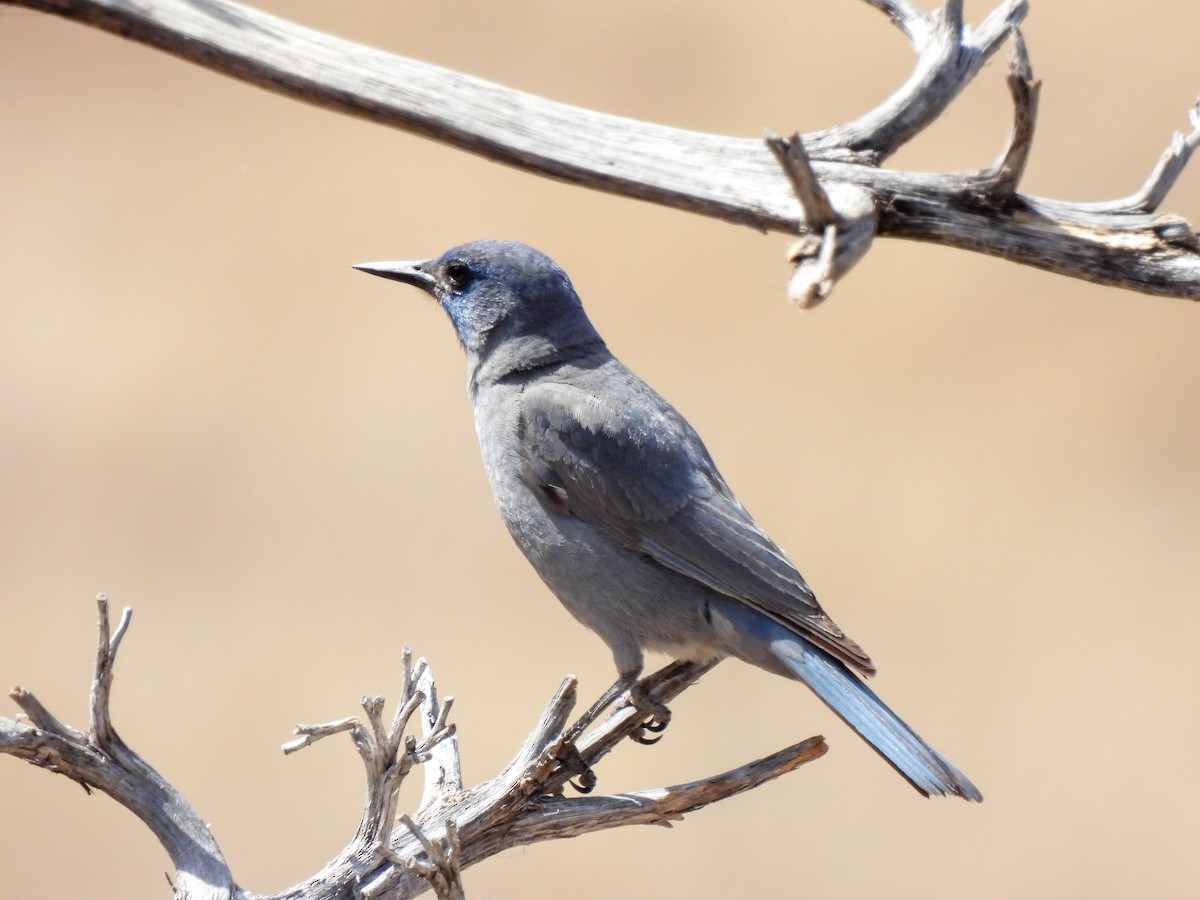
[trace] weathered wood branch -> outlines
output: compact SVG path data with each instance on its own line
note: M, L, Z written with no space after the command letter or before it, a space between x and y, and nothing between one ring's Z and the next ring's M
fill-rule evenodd
M510 764L495 779L465 790L463 786L454 726L448 719L453 700L440 701L429 665L403 652L404 679L394 715L385 723L383 697L362 697L363 716L296 728L297 737L283 746L288 754L335 734L348 733L364 763L368 790L362 820L348 846L314 876L277 894L259 895L238 887L218 845L199 814L178 792L119 738L111 721L109 705L117 647L131 622L128 608L110 637L107 598L99 595L99 644L91 691L90 728L86 734L63 724L32 694L17 687L10 693L28 721L0 718L0 751L106 792L140 818L163 844L177 870L173 883L175 897L214 900L396 900L433 890L443 900L462 899L461 870L511 847L633 824L668 824L699 808L758 786L824 755L827 745L817 736L728 772L681 785L609 796L565 797L567 781L594 766L642 724L638 712L622 705L575 745L567 739L577 691L574 678L566 679ZM674 663L643 681L651 697L665 704L680 694L716 663ZM426 788L417 811L412 816L397 813L397 791L415 766L424 766ZM421 721L421 739L406 733L414 715Z
M1131 197L1098 203L1074 203L1020 194L1016 190L1028 154L1036 109L1036 90L1017 28L1029 10L1025 0L1005 0L973 30L963 22L962 0L950 0L937 12L925 13L906 0L867 0L905 33L918 54L910 79L875 109L852 122L802 136L812 167L840 218L871 223L872 234L928 241L1005 258L1084 280L1160 295L1200 299L1200 240L1184 218L1157 210L1200 139L1196 116L1186 137L1177 134L1143 188ZM554 178L766 230L812 235L786 174L761 140L698 133L581 109L329 36L226 0L13 0L13 4L49 12L151 45L204 66L293 97L424 135L484 156ZM937 118L1008 39L1017 42L1013 77L1021 84L1014 133L997 166L978 172L929 174L886 170L880 164ZM839 259L822 230L792 254L793 261L814 268L790 288L797 300L828 294L829 280L858 257ZM839 207L839 193L849 198L850 208ZM873 213L863 216L863 197Z
M63 725L29 692L16 686L9 695L20 706L31 724L0 717L0 750L77 781L86 789L97 788L120 802L148 826L169 854L176 871L174 886L177 897L219 900L237 895L229 867L203 820L177 790L120 739L111 721L109 703L116 653L131 619L131 609L125 608L115 634L110 637L107 598L102 594L97 597L99 609L99 639L91 692L89 733L85 734Z

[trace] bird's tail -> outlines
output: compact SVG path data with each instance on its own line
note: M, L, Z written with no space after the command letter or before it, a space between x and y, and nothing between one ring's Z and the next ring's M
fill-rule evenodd
M982 794L961 772L926 743L878 698L876 694L841 662L791 633L770 643L771 653L812 690L848 725L868 743L924 796L956 795L970 801L982 801Z

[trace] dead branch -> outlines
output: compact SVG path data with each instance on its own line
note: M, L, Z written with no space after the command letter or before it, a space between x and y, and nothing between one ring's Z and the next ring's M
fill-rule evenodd
M206 67L290 96L420 134L542 175L762 229L811 236L790 254L794 262L809 268L789 289L794 299L809 304L827 294L837 276L855 262L875 235L922 240L996 256L1080 279L1165 296L1200 299L1200 240L1184 218L1157 211L1200 139L1196 116L1186 137L1177 134L1141 190L1129 198L1098 203L1073 203L1017 193L1033 130L1037 91L1017 27L1029 10L1025 0L1005 0L974 29L963 23L962 0L953 0L929 14L905 0L867 0L904 33L918 56L911 78L879 106L852 122L802 136L814 172L840 219L862 223L867 235L848 242L844 228L829 234L808 220L789 179L763 141L692 132L580 109L323 34L228 0L14 0L13 4L46 11L154 46ZM915 173L883 169L880 164L939 117L1007 39L1015 45L1010 79L1017 108L1012 136L997 165L981 173ZM849 208L839 208L839 191L845 194Z
M348 846L311 878L276 894L258 895L238 887L217 843L195 808L118 737L108 712L116 651L131 622L128 608L110 636L107 597L99 595L99 643L91 690L90 729L85 734L62 724L29 692L16 687L11 693L27 721L0 718L0 750L108 794L139 817L163 844L177 870L172 882L176 897L230 900L397 900L433 890L441 900L462 899L461 870L511 847L633 824L670 824L697 809L758 786L824 755L827 745L818 736L728 772L681 785L609 796L565 797L566 782L592 768L642 725L637 711L622 704L575 746L568 739L577 692L574 677L564 681L511 763L495 779L465 790L463 786L454 726L448 720L452 699L440 703L430 666L403 650L403 683L392 719L385 722L383 697L362 697L362 715L317 725L299 725L283 752L292 753L331 735L348 733L363 762L367 780L367 797L361 821ZM653 699L669 703L716 663L673 663L643 682ZM397 814L397 792L415 766L425 767L425 792L414 815ZM406 732L414 715L421 722L421 739Z
M112 797L145 822L168 853L176 870L174 885L176 897L218 900L240 895L222 853L203 820L177 790L120 739L111 721L109 701L117 648L130 623L132 611L126 607L114 635L110 636L107 598L101 593L97 598L99 609L99 639L91 691L89 732L85 734L60 724L32 694L16 686L9 695L21 708L31 724L0 717L0 750L75 780L86 789L97 788Z

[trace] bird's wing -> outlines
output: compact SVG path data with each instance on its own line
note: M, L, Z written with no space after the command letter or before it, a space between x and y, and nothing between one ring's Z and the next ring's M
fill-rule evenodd
M519 427L524 480L549 510L578 518L612 540L761 613L788 627L867 675L875 670L867 654L824 613L810 588L779 547L755 523L721 477L699 437L682 416L625 369L630 389L620 405L596 393L572 384L544 381L524 389Z

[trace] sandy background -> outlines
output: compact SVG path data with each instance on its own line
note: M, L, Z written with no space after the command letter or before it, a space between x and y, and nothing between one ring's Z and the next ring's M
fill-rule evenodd
M414 292L350 271L352 261L430 255L474 237L521 238L562 262L614 350L690 416L748 508L797 561L829 610L881 666L875 688L982 787L984 805L923 801L800 686L728 663L677 705L675 722L658 748L623 747L600 771L608 791L656 786L719 771L819 732L830 738L830 755L793 776L664 829L635 829L514 851L467 871L471 897L1062 897L1179 896L1197 887L1200 736L1200 311L1193 304L1090 286L980 256L898 241L879 244L823 309L803 315L785 303L784 239L539 179L394 131L309 108L83 27L0 7L0 555L0 683L28 686L67 722L85 724L97 590L137 610L119 665L114 708L120 732L199 806L245 887L275 891L310 874L353 834L361 803L360 765L347 740L282 757L292 724L352 714L360 693L396 694L402 643L431 659L444 691L454 694L467 779L484 780L503 766L565 673L577 672L589 699L613 676L607 650L563 613L510 544L491 505L473 436L460 355L443 316ZM907 42L865 3L607 3L603 14L562 3L276 2L268 8L301 22L572 103L669 124L729 134L816 129L857 115L900 84L912 65ZM1036 2L1025 32L1045 93L1027 191L1069 199L1107 199L1136 190L1200 88L1195 1L1077 4ZM0 897L166 897L166 856L127 812L59 777L0 760ZM911 168L978 167L994 159L1010 121L1002 62L994 62L942 120L894 162ZM1166 206L1200 220L1196 169L1180 182Z

